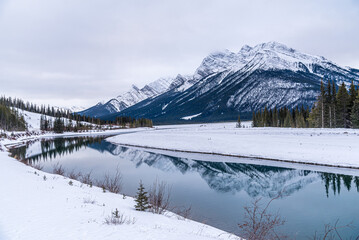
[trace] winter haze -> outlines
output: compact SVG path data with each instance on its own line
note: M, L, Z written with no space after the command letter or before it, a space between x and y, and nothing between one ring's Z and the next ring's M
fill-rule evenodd
M244 44L253 46L259 43L271 41L278 41L304 52L324 56L344 66L359 68L359 47L359 3L355 1L248 1L204 1L91 1L1 0L0 5L0 69L1 93L12 97L17 96L36 103L70 107L74 105L89 107L104 99L120 94L135 84L140 87L159 78L180 74L193 74L196 68L207 54L217 50L228 49L237 53Z

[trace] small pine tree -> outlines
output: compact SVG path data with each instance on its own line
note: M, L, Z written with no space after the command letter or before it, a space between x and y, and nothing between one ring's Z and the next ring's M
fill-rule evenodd
M236 126L237 128L241 128L241 122L240 115L238 115L237 125Z
M142 181L140 181L140 183L136 197L135 201L136 201L135 209L138 211L144 211L149 208L148 201L148 199L147 192L144 191L144 187L142 183Z

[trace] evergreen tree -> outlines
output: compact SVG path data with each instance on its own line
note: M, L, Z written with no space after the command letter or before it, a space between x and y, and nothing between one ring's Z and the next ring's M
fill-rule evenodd
M356 99L355 99L353 107L351 113L351 117L352 127L355 128L359 128L359 94L358 92Z
M337 127L346 128L347 128L350 126L349 122L349 114L348 110L349 102L350 98L344 83L342 83L342 84L339 88L336 98L337 104L337 110L336 108L337 115Z
M295 124L297 128L305 128L306 126L305 118L303 114L301 114L298 110L298 112L297 116L295 120Z
M349 90L349 108L351 108L353 106L354 102L356 99L357 95L357 91L355 87L354 83L352 80Z
M136 197L135 201L137 204L135 205L135 209L138 211L144 211L149 208L148 201L148 199L147 192L144 191L144 187L142 183L142 181L140 181L140 183Z
M65 129L64 122L61 118L62 117L57 117L54 122L53 131L56 133L63 133Z
M319 117L321 129L325 127L325 106L326 94L324 85L323 81L321 81L320 92L320 94L318 100L319 113L320 113Z
M325 106L325 118L326 122L325 123L325 127L333 128L332 127L332 94L331 85L330 81L328 81L326 93Z
M272 126L274 127L278 127L278 111L276 105L273 111Z
M270 119L269 114L267 107L265 107L263 115L263 121L264 127L268 127L270 125L269 122L269 117Z
M337 106L336 95L337 95L335 82L333 80L332 85L332 89L331 87L332 93L331 95L332 99L331 101L332 105L332 127L336 128L336 104Z
M252 127L258 127L257 119L256 114L253 110L252 115Z
M293 122L291 114L289 110L287 110L285 120L284 118L284 123L283 127L291 127L293 124Z
M357 96L357 91L355 87L354 83L352 80L349 90L349 95L348 112L349 116L351 115L353 106ZM352 124L351 119L350 118L349 120L350 128Z
M241 128L241 122L240 115L238 115L238 118L236 126L237 128Z
M0 129L2 129L8 131L23 131L27 129L26 123L22 115L21 115L16 111L7 106L4 105L0 103Z

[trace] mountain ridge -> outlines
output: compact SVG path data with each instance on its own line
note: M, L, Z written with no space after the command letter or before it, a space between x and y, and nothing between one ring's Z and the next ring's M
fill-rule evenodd
M113 119L117 116L127 115L135 117L144 117L153 119L157 123L169 123L213 121L225 121L234 120L239 113L249 118L252 111L256 111L266 106L271 107L287 107L292 108L299 105L311 106L315 100L319 90L320 80L333 81L337 84L344 82L348 86L353 79L357 84L359 80L359 70L348 67L342 67L323 57L300 52L283 44L276 42L267 42L251 47L247 45L243 46L237 53L226 50L213 52L204 58L200 65L191 76L178 75L172 79L168 78L167 89L163 88L160 94L150 94L134 104L101 116L105 119ZM196 117L188 118L195 115Z

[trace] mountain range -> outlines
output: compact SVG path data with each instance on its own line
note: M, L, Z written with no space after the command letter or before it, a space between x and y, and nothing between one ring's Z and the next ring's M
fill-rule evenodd
M162 78L141 88L133 86L131 90L120 95L104 103L100 103L79 113L108 120L113 120L118 116L129 116L139 118L150 118L157 124L166 123L204 122L226 121L235 120L239 113L243 119L250 118L253 111L257 111L264 108L284 107L291 108L302 105L311 107L318 95L321 80L328 81L333 81L338 85L343 82L348 86L353 80L355 84L359 84L359 70L348 67L343 67L321 56L312 55L300 52L283 44L275 42L268 42L251 47L247 45L243 46L237 53L226 50L212 53L205 57L200 65L195 71L193 75L185 76L180 74L173 78Z

